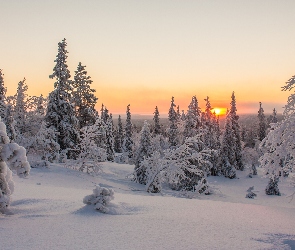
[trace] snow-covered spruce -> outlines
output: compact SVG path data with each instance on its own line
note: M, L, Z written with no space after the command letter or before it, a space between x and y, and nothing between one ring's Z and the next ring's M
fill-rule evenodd
M123 148L123 153L124 157L126 157L128 162L131 163L132 163L133 159L133 148L132 148L134 143L132 137L132 124L131 120L130 103L127 107L126 115L127 115L125 127L125 131L122 148Z
M4 123L0 120L0 208L2 209L9 206L10 202L10 197L14 190L14 184L12 180L12 173L10 169L15 170L19 177L25 177L29 174L30 166L27 160L26 154L26 150L22 147L15 143L9 143L9 139L6 133L6 127Z
M168 141L169 141L171 147L174 147L178 145L179 143L179 137L178 139L179 133L177 124L178 120L177 113L174 108L176 106L174 102L174 97L172 97L171 102L171 104L168 115L169 123L169 127L167 130Z
M267 124L266 119L264 113L264 109L262 108L262 104L263 103L259 102L260 107L259 105L258 116L259 123L258 132L258 138L261 142L266 136L267 128Z
M254 188L254 186L251 187L249 187L249 189L247 191L246 197L244 198L249 198L254 199L255 196L256 198L257 194L253 192Z
M89 195L84 197L83 202L85 204L89 205L93 205L95 209L103 213L108 213L110 212L110 208L108 207L112 199L113 201L114 197L114 193L113 189L106 188L104 187L100 187L99 185L95 185L97 186L93 189L93 194Z

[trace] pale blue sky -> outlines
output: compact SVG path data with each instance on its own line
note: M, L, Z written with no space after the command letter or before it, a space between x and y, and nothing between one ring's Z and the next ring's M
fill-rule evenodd
M231 92L236 91L238 107L242 112L258 111L258 102L262 100L266 112L270 112L272 107L279 109L284 104L289 93L281 93L280 88L295 72L295 1L257 1L212 1L208 0L198 1L175 0L123 1L108 0L102 1L66 1L0 0L1 43L0 52L1 58L0 65L5 75L5 83L9 94L15 93L17 84L25 75L29 89L29 94L33 95L46 94L53 89L53 81L48 78L52 71L57 50L57 43L65 37L68 43L69 58L68 63L72 76L80 60L86 66L89 74L93 79L99 101L105 103L113 113L124 112L129 102L135 113L152 113L156 105L160 106L160 112L167 113L172 94L181 108L186 110L192 96L196 94L202 107L204 98L208 95L211 99L213 106L227 106L230 101Z

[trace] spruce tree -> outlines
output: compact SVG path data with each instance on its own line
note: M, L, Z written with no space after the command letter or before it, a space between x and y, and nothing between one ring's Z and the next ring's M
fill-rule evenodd
M106 123L106 146L107 160L110 161L114 161L115 154L114 147L114 137L113 124L112 115L110 115Z
M193 96L190 105L188 106L188 110L186 115L185 116L185 120L184 136L185 138L192 137L196 135L198 131L198 128L200 120L200 109L198 106L198 102L196 96Z
M264 113L264 111L262 107L262 103L260 101L259 103L260 107L259 105L258 115L259 123L258 134L258 138L261 142L266 136L266 134L267 126L266 119Z
M270 116L269 123L277 123L278 121L277 116L277 112L275 108L274 107L272 115Z
M239 116L236 114L237 110L236 105L236 101L235 96L233 91L231 98L230 109L229 113L231 121L232 127L233 138L234 142L235 152L235 162L236 160L235 168L238 170L244 170L244 166L242 160L242 154L241 135L240 126L238 120L239 120Z
M9 103L9 105L7 105L5 118L6 128L7 135L12 142L16 139L15 122L12 113L12 107Z
M6 110L7 108L5 102L6 88L4 86L4 74L2 73L2 69L0 69L0 116L3 122L6 123Z
M118 123L117 128L115 132L115 142L114 146L115 152L120 153L122 153L122 147L124 134L123 133L123 127L122 122L120 114L118 118Z
M156 135L160 135L161 133L161 127L160 123L159 114L158 107L156 106L153 119L154 123L154 129L153 134Z
M132 130L133 126L132 126L130 109L130 105L131 104L127 105L127 109L126 114L127 115L125 127L125 132L123 144L123 150L124 152L127 156L129 160L129 162L132 162L133 156L133 147Z
M168 114L169 126L167 133L168 137L168 141L171 147L173 147L177 146L179 142L178 135L178 128L177 123L178 119L176 111L174 109L176 106L174 102L174 97L172 97L169 112Z
M70 80L70 72L67 65L67 52L66 48L67 44L65 38L60 42L58 44L58 53L55 60L56 64L53 69L53 74L49 76L53 80L55 77L54 89L49 96L49 100L45 118L48 127L53 127L52 129L58 132L58 136L57 141L60 146L60 149L63 150L73 149L78 142L79 138L78 126L78 121L75 115L74 108L71 102L71 93L73 89ZM75 153L68 152L68 157L75 158Z
M93 125L95 122L97 114L95 107L98 98L96 98L94 94L96 91L91 88L92 81L90 76L87 76L87 72L85 69L86 66L83 66L80 61L75 72L74 80L73 82L74 90L72 94L72 99L74 104L76 117L79 121L80 128L81 128L87 125Z
M26 92L28 88L25 82L26 81L25 77L22 82L21 80L18 84L18 86L16 96L16 101L14 111L14 118L16 123L15 126L17 132L19 136L23 135L26 131L26 124L27 104L27 96Z
M134 173L135 177L135 181L141 184L146 184L147 178L146 170L147 172L147 170L145 166L141 165L141 163L144 159L149 157L152 155L151 136L149 126L149 125L146 120L140 134L140 139L139 146L136 153L135 158L135 169Z
M220 160L220 164L219 171L226 177L231 179L236 177L236 172L235 167L236 163L235 154L235 144L234 135L232 129L232 122L231 115L228 111L226 119L225 130L223 134L222 144L221 145Z

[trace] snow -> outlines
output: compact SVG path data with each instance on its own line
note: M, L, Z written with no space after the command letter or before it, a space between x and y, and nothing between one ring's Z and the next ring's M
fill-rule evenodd
M185 198L183 194L164 187L161 194L150 194L145 191L145 186L132 182L126 177L133 172L134 165L120 164L107 162L102 164L102 173L97 176L93 176L64 167L60 164L52 164L47 168L32 168L28 178L14 178L15 189L9 209L5 214L0 214L0 232L1 236L0 249L43 249L187 249L295 249L295 201L288 197L295 191L289 184L289 179L282 179L279 185L282 196L268 196L263 193L269 179L262 178L262 171L258 168L258 175L251 178L247 177L247 171L237 171L238 179L230 179L222 177L209 177L208 180L213 190L213 195L193 195L192 199ZM93 206L83 204L83 198L91 193L96 185L114 190L114 198L111 202L112 214L99 213ZM254 186L254 192L258 195L253 199L244 198L250 186Z

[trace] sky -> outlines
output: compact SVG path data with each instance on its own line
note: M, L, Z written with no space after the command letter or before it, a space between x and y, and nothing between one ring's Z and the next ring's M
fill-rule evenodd
M265 112L270 114L274 107L281 113L290 93L281 91L281 87L295 72L295 0L250 0L246 1L232 0L123 0L9 0L0 0L0 21L1 25L0 52L0 67L3 71L7 95L15 95L18 82L25 77L28 88L28 95L46 95L53 90L54 81L48 77L52 73L57 52L57 44L65 37L67 41L68 57L67 61L72 78L79 62L85 65L98 98L97 109L104 103L112 114L126 113L126 105L130 104L131 113L152 115L157 105L161 116L167 115L172 95L180 109L186 111L192 97L196 95L201 108L205 107L204 99L209 95L212 107L228 108L232 92L235 91L238 113L257 113L261 101Z

